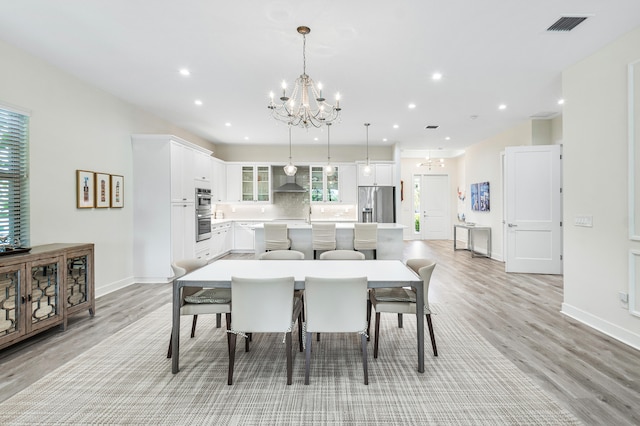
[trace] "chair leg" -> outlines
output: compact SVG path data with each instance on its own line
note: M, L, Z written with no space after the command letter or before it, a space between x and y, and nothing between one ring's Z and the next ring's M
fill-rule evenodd
M246 338L245 339L245 352L249 352L250 348L250 342L252 337L251 333L248 333Z
M377 250L375 249L373 249L373 259L376 260L377 258Z
M292 333L287 331L286 336L286 348L287 354L286 352L287 366L287 385L292 385L292 372L293 368L292 363L293 363L292 358Z
M231 313L227 313L225 314L226 322L226 329L229 330L231 329Z
M319 343L320 339L320 333L316 333L316 339Z
M378 342L379 338L380 320L380 313L376 312L375 336L374 339L374 358L378 359L377 358L378 356Z
M300 313L298 317L298 333L299 351L302 352L303 350L303 343L302 339L303 331L302 317L302 313Z
M310 362L311 347L312 341L312 333L308 332L307 332L306 337L306 341L305 368L305 385L309 385Z
M317 257L316 256L317 250L314 249L313 252L314 256L313 258L315 261Z
M402 313L398 313L398 328L403 328L403 315Z
M197 315L193 315L192 327L191 332L191 337L192 339L195 335L195 331L197 322Z
M232 333L228 333L228 344L229 356L228 379L228 385L232 385L233 381L233 374L235 358L235 354L237 335Z
M167 354L167 358L171 358L172 356L172 335L170 335L168 350Z
M431 314L426 314L427 323L430 335L434 356L438 356L435 339L434 331L431 316Z
M219 314L216 314L216 328L221 328L221 313L217 313Z
M370 341L370 326L372 311L372 304L370 299L368 299L367 302L367 341Z
M368 386L368 372L367 351L367 342L366 338L363 334L361 337L362 345L363 368L364 370L364 384Z

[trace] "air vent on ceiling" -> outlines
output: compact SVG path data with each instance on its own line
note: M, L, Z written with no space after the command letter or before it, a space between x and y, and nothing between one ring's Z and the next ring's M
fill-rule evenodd
M588 18L586 17L561 17L546 30L548 31L552 31L567 32L572 30L578 25Z
M436 129L440 126L436 125L429 125L424 128L426 129Z

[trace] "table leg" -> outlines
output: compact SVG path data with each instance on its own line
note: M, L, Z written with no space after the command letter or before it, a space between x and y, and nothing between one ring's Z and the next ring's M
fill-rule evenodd
M173 304L172 337L172 373L175 374L179 372L179 346L180 324L180 289L179 284L176 279L173 284Z
M425 319L424 310L424 286L423 282L418 283L420 284L416 284L414 288L416 292L416 304L417 326L418 359L418 372L423 373L425 372L424 363L424 323Z

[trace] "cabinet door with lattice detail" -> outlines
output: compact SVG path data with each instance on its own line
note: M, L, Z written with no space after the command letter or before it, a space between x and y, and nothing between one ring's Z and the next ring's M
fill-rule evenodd
M24 307L23 301L26 301L23 290L24 274L25 270L23 264L19 264L10 266L0 267L0 345L11 341L25 333L25 328L23 311Z
M27 264L27 306L30 306L30 314L26 324L28 332L36 330L48 326L52 323L58 322L62 317L63 313L61 279L61 269L63 264L62 257L56 257L54 258L44 259Z
M91 250L84 250L82 251L68 253L66 257L66 270L64 287L65 307L66 314L70 314L82 310L88 309L91 315L93 315L94 296L92 293L92 275L93 266L91 263L93 258Z

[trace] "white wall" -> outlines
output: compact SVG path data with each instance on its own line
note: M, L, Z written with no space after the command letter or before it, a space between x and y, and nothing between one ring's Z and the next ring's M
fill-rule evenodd
M95 263L96 295L100 295L131 283L133 274L132 259L132 157L130 133L172 133L213 150L212 144L173 126L63 72L43 61L0 41L0 56L2 63L0 70L0 103L31 111L30 135L31 246L59 242L91 242L95 244ZM124 209L76 209L75 174L76 169L123 175L125 180Z
M629 285L629 250L640 250L640 242L631 242L628 237L628 208L627 189L628 185L627 96L627 63L640 59L640 29L636 29L593 55L568 68L563 74L564 116L563 148L564 156L564 267L565 275L563 312L640 349L640 318L631 315L618 299L618 292L627 292ZM593 215L593 228L572 226L576 215Z

